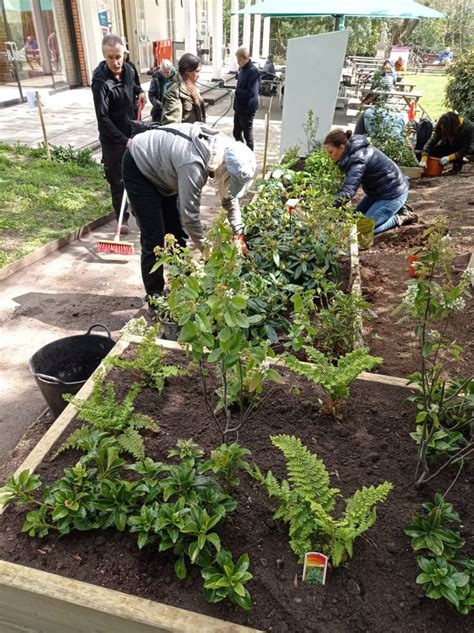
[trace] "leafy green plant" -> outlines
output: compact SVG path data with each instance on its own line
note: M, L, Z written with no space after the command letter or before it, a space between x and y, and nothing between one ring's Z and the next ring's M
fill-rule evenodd
M317 149L321 149L321 141L318 141L317 137L317 133L319 126L319 118L312 109L308 109L307 118L306 123L302 126L306 136L307 154L309 154Z
M164 321L169 323L174 322L172 317L167 298L163 296L156 296L149 299L150 304L159 320Z
M140 385L149 386L161 393L168 378L180 375L182 372L178 367L171 365L165 363L166 354L163 350L156 342L156 338L159 330L159 326L154 326L147 329L143 337L143 341L139 344L137 352L135 356L132 360L125 360L115 356L110 356L107 362L111 365L130 370L137 370L141 376Z
M50 148L51 156L52 160L61 163L65 163L72 162L82 167L86 167L95 164L92 155L92 151L87 148L80 150L75 150L70 144L66 146L59 146L51 145Z
M349 393L349 386L361 372L371 370L382 362L381 358L371 356L366 349L359 348L342 356L334 363L321 352L309 346L302 347L311 362L304 362L285 352L282 358L288 368L295 373L304 377L322 387L324 394L323 407L326 412L338 417L342 415Z
M414 332L420 360L420 370L409 376L410 383L418 387L417 393L409 398L417 407L415 439L418 443L418 457L414 485L419 486L431 480L451 464L464 462L474 449L471 427L474 419L474 377L450 380L448 374L451 365L460 360L462 351L455 341L446 340L445 334L450 317L458 310L462 310L465 304L464 296L468 296L469 278L464 274L456 284L452 275L452 262L454 255L451 247L445 218L441 217L424 234L427 239L426 246L417 248L417 279L411 282L401 303L393 313L404 312L403 320L411 320L414 324ZM457 433L463 433L462 439Z
M217 554L214 565L206 567L201 572L204 579L204 593L208 601L212 603L218 602L227 597L233 602L246 610L252 609L252 603L250 595L244 585L252 578L252 574L248 571L249 563L249 559L247 554L242 555L234 565L229 551L222 549Z
M413 550L418 551L424 549L429 550L432 554L449 558L453 556L456 550L461 548L464 544L464 540L460 537L459 532L455 531L446 524L453 523L459 523L460 519L458 513L454 512L452 504L445 503L442 494L436 494L434 502L425 503L421 506L427 513L424 515L415 514L412 519L412 523L408 525L404 528L405 534L411 537Z
M206 463L203 450L190 439L179 441L169 456L179 463L154 462L148 456L129 466L119 455L115 445L100 445L84 455L74 467L64 469L64 476L40 491L41 479L28 471L9 478L0 492L0 503L5 507L12 503L34 506L26 515L22 530L33 537L44 537L53 530L64 536L73 530L85 530L114 528L120 532L127 530L136 535L139 549L155 544L160 553L171 549L175 557L175 572L178 578L186 577L189 565L198 565L205 581L204 596L214 603L226 598L246 609L251 608L251 599L245 585L252 577L248 570L248 557L245 553L234 565L231 553L222 546L218 531L228 513L234 511L237 505L234 498L224 492L217 478L212 473L204 476L203 471L212 470L215 458ZM236 475L246 451L234 444L228 453L231 457L218 470L235 485L239 484ZM220 446L220 454L225 455L226 451Z
M201 466L201 472L212 471L222 483L224 491L229 491L231 488L239 485L240 481L238 474L241 469L250 472L250 467L248 463L244 458L251 454L249 450L234 443L230 445L223 444L211 452L211 457Z
M128 452L137 459L144 457L143 440L139 431L144 428L156 432L160 429L148 416L134 412L134 402L141 388L139 384L133 385L121 404L116 402L114 383L103 384L102 377L98 376L95 380L91 396L86 400L82 400L73 396L66 396L65 399L72 403L77 409L77 418L88 423L75 430L58 449L53 458L66 449L75 448L88 451L93 447L102 444L106 439L109 446L112 438L120 451Z
M259 397L267 380L282 381L278 372L267 364L267 356L272 354L268 341L250 340L249 332L251 325L261 320L261 316L247 316L248 293L241 275L242 257L236 244L231 238L231 230L221 215L210 230L208 246L204 264L200 267L196 266L189 251L177 249L173 236L167 236L164 249L157 248L158 264L168 264L170 289L168 301L171 312L181 328L179 341L191 350L193 361L198 363L204 399L207 407L225 442L231 434L237 438L239 430L254 412L261 401ZM213 369L219 382L217 406L213 404L208 382L209 373ZM239 415L237 419L232 415L232 407L235 403L238 407Z
M445 496L437 493L433 502L425 503L421 506L426 513L413 515L411 523L404 528L405 533L411 538L412 547L415 552L424 551L424 556L418 556L416 560L421 572L416 579L417 584L421 584L425 593L431 599L443 598L454 605L461 614L467 615L474 606L474 561L462 555L460 551L465 542L457 530L453 529L450 524L460 523L460 517L453 509L452 504L445 502Z
M448 83L446 87L446 104L452 109L470 120L474 120L474 83L473 78L474 56L474 50L472 49L462 55L456 56L453 62L447 67Z
M416 167L418 163L412 147L407 138L400 138L399 134L395 133L396 120L394 116L386 106L388 92L379 98L373 109L372 127L373 129L370 137L372 144L394 161L398 165L408 167Z
M430 598L435 599L444 598L449 602L459 608L459 600L458 589L462 589L468 585L470 578L468 574L457 571L455 567L449 564L445 559L440 556L429 559L422 557L417 557L417 562L422 572L417 576L416 583L422 585L426 595Z
M303 561L305 553L309 551L321 551L329 555L335 568L352 557L354 540L372 526L376 520L375 504L385 500L392 488L392 484L385 482L377 486L364 487L345 501L346 507L342 516L335 520L331 515L340 491L329 486L329 475L322 460L312 453L294 436L282 435L271 437L272 443L284 453L289 480L278 481L270 470L265 477L257 468L255 477L265 486L269 495L277 497L281 505L273 517L289 524L290 546L297 555L299 562Z

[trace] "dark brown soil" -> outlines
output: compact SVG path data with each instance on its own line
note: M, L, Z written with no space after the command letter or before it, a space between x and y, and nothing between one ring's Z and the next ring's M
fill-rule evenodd
M437 215L444 215L448 218L449 230L456 256L454 263L456 272L460 273L465 270L474 251L474 165L468 164L460 175L414 180L410 185L409 201L418 215L419 220L415 225L403 226L377 236L373 247L361 253L362 291L370 302L375 318L366 325L365 336L373 354L384 357L384 362L379 371L385 374L404 377L419 368L410 323L397 324L398 317L391 316L392 311L400 302L410 278L408 274L408 253L410 249L423 243L423 231L430 226ZM474 299L467 301L465 310L455 314L448 326L446 334L456 340L464 349L462 361L456 368L457 372L466 376L474 374Z
M280 478L286 473L281 452L272 447L269 436L283 433L294 434L323 459L331 475L331 482L346 498L363 485L377 484L387 479L395 485L386 503L379 506L377 523L355 543L353 558L346 567L329 571L326 586L317 588L301 584L301 568L289 547L287 526L272 518L277 506L259 484L243 474L237 493L238 508L227 517L221 533L222 541L236 556L249 552L254 579L248 584L254 603L253 611L248 613L228 603L209 605L202 596L200 575L196 569L184 582L175 579L171 557L157 552L152 545L139 552L133 536L112 531L72 534L62 538L32 539L19 532L26 510L11 508L4 515L0 539L2 557L8 560L272 632L333 633L414 631L436 633L472 631L472 619L461 616L447 603L427 599L415 582L417 567L409 541L402 531L412 514L437 491L445 492L455 473L447 472L421 490L415 490L411 484L415 465L415 446L408 434L413 427L414 408L406 400L408 390L358 381L353 386L345 420L340 423L320 413L317 389L303 380L287 377L287 384L278 387L241 432L240 443L251 450L254 461L265 471L270 468ZM146 435L146 452L155 459L163 458L179 438L191 437L208 451L221 443L213 422L205 412L196 375L169 380L162 397L145 388L136 401L137 409L152 416L160 425L161 433ZM462 533L467 542L472 538L473 510L469 502L472 473L463 472L448 497L462 517ZM38 470L44 481L53 481L78 455L68 452L52 463L46 463ZM112 377L121 396L130 387L130 376L113 369ZM296 384L301 390L300 395L293 395L290 384Z

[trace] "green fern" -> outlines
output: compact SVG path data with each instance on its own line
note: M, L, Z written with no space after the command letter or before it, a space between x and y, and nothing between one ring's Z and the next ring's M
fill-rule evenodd
M310 359L310 363L300 361L292 355L286 354L284 358L289 369L295 373L305 377L316 384L320 385L324 392L325 396L324 406L326 411L336 416L340 415L341 411L349 395L349 386L361 372L371 370L381 363L384 359L370 355L367 349L358 348L342 356L334 363L332 359L327 357L321 352L310 346L305 346L304 350Z
M309 451L297 437L285 435L271 437L273 445L281 450L287 461L287 467L288 479L296 494L303 499L313 499L322 505L325 510L329 512L334 508L336 498L341 490L329 487L329 475L322 461Z
M145 453L143 440L136 428L128 427L117 439L118 443L122 450L132 455L137 460L145 459Z
M273 444L282 451L287 461L288 480L278 481L270 470L265 477L258 469L255 476L266 488L269 495L277 497L281 505L273 517L289 523L290 548L298 555L299 563L303 562L305 552L315 550L329 554L335 568L352 557L354 540L373 525L376 519L375 503L384 501L392 488L392 484L385 482L378 486L364 487L347 500L344 515L338 519L333 518L330 513L334 508L336 496L340 493L338 489L329 487L329 476L323 462L308 450L297 437L282 435L271 438Z
M137 459L141 459L144 455L143 441L138 432L139 429L148 429L156 432L160 429L150 417L134 411L134 402L141 389L140 385L134 384L125 397L122 403L117 402L113 383L103 384L100 377L95 379L94 386L89 399L82 400L73 396L66 397L77 409L77 419L88 423L72 433L56 452L53 459L64 450L73 448L82 450L86 452L116 445L119 452L128 452Z
M130 370L137 370L140 374L141 384L156 389L160 394L163 390L166 379L182 374L182 371L178 367L164 364L165 353L160 346L156 344L157 331L159 325L149 328L146 332L133 360L124 360L114 356L108 358L108 364Z

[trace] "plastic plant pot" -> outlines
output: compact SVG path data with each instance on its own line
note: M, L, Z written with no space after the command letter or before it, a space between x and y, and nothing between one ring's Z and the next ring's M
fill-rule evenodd
M439 158L428 156L427 163L425 171L425 175L437 177L441 175L443 171L443 167L440 162Z

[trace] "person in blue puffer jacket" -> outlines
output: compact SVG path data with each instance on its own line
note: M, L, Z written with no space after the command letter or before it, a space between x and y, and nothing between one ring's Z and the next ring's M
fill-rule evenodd
M408 181L397 165L382 152L370 144L366 136L360 135L352 135L351 131L345 131L341 129L335 129L328 134L324 141L324 147L331 159L338 163L339 168L345 173L345 179L340 191L337 196L335 206L338 207L353 199L360 185L366 194L358 204L355 210L374 220L375 224L374 235L395 227L415 222L418 218L413 211L405 206L408 195Z

